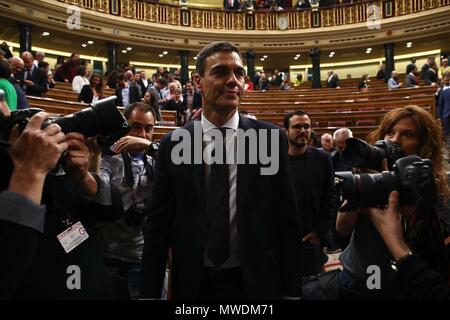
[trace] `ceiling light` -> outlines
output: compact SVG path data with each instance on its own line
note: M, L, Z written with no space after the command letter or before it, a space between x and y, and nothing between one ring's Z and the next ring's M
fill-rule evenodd
M127 50L122 50L122 53L127 53Z
M300 57L301 55L302 54L297 54L296 57Z
M372 48L368 47L370 48L365 49L368 51L372 51Z
M42 32L42 36L44 36L45 37L50 35L50 33L48 32Z
M265 59L269 57L266 55L263 56L264 60Z
M334 55L335 53L333 50L331 53L330 51L330 55Z
M295 58L294 56L294 60L298 60L300 58L296 56Z
M80 46L84 47L87 47L87 44L84 43Z
M161 57L165 56L162 54L157 55L160 57Z
M261 61L265 61L265 59L264 58L260 58Z
M169 53L166 51L164 51L163 54L166 55Z
M94 44L94 41L90 40L86 43L88 43L90 45Z
M407 48L410 48L412 46L412 42L407 42L406 45Z
M192 59L197 60L197 56L196 56Z
M127 50L130 51L132 50L132 47L127 47Z

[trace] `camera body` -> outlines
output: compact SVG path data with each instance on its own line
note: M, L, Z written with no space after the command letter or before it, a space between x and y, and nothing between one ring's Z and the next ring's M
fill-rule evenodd
M394 162L399 159L405 156L399 144L393 143L387 140L378 140L373 146L363 140L355 138L348 138L346 141L346 147L342 152L343 159L352 167L372 169L378 171L383 171L382 165L383 159L387 159L389 169L392 169Z
M349 205L349 209L374 207L378 205L387 204L389 195L392 191L397 190L400 195L399 201L401 205L414 205L425 197L433 203L436 197L436 188L432 164L429 159L423 159L417 156L410 155L394 161L393 171L371 174L354 174L350 172L335 172L335 185L341 198L347 200Z

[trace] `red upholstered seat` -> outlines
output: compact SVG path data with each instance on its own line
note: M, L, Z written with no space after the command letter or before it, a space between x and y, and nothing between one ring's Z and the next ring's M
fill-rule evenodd
M375 120L371 120L367 119L368 120L357 120L356 122L356 126L374 126L376 125L376 121Z
M329 121L328 123L328 127L344 127L346 126L346 122L344 121Z

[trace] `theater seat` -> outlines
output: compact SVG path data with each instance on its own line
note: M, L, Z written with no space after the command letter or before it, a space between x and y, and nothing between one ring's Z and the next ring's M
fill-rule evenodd
M328 127L344 127L346 126L346 122L344 121L329 121L328 123Z
M376 125L376 121L375 120L371 120L367 119L369 120L357 120L356 122L356 126L374 126Z

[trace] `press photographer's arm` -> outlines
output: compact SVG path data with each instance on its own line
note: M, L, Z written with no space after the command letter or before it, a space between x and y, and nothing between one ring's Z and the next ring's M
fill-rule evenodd
M0 249L1 253L0 258L0 299L13 297L29 267L36 248L38 237L44 231L45 206L40 205L44 181L47 174L56 164L61 155L68 147L64 141L65 137L58 125L53 124L42 130L41 125L48 117L46 113L39 113L33 116L23 132L19 135L16 128L10 140L11 148L1 150L2 165L0 169L2 178L8 175L7 171L10 163L14 165L7 190L0 193ZM1 186L6 187L4 180Z

